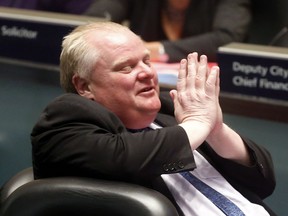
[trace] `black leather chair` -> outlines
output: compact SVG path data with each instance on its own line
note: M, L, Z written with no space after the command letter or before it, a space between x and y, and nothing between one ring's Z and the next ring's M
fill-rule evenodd
M108 216L112 215L119 216L178 216L176 209L168 199L161 194L153 190L137 185L120 182L106 181L87 178L73 177L63 177L34 180L32 168L27 168L13 177L4 184L1 189L1 216L64 216Z

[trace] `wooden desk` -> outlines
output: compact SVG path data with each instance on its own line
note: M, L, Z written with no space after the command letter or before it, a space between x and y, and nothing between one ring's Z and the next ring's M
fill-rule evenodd
M264 99L242 95L238 95L229 93L221 92L220 97L220 102L223 112L226 113L258 118L264 119L281 122L288 122L288 101L281 101Z

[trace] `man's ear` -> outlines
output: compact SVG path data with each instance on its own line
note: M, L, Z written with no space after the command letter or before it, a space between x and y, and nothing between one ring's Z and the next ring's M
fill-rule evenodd
M75 74L72 78L72 82L76 90L79 95L85 97L89 99L94 99L94 97L89 87L89 83L83 78L79 77L80 76Z

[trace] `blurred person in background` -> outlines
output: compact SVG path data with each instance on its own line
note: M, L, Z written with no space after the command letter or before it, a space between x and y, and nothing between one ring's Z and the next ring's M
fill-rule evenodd
M128 21L131 30L142 37L151 53L152 60L163 62L177 62L188 55L191 52L197 52L201 55L206 54L210 61L216 61L216 55L218 47L231 42L241 42L245 40L250 22L251 18L251 5L250 0L155 0L93 0L90 6L84 14L90 16L105 17L115 22L121 23L124 21Z

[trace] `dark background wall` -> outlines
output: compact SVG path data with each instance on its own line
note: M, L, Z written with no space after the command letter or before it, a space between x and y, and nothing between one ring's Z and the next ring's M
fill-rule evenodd
M248 43L265 44L269 44L278 32L280 32L283 27L288 27L288 0L252 0L252 7L253 19L250 28Z

